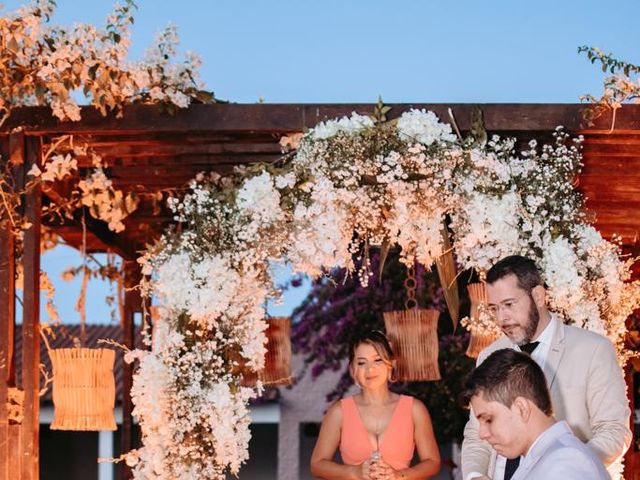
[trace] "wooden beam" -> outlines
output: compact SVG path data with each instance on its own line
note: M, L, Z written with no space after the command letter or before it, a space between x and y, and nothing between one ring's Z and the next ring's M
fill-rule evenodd
M24 158L25 154L24 150L25 146L24 139L24 134L21 130L15 131L17 132L12 132L9 137L10 163L14 166L18 166L24 164Z
M188 132L192 134L215 131L219 133L238 132L269 132L274 133L299 132L327 119L349 115L354 111L363 114L372 114L376 104L231 104L193 105L187 109L180 109L173 115L169 115L156 105L136 105L125 107L122 118L111 115L104 117L94 108L86 107L81 110L82 122L61 122L51 115L51 109L44 107L27 107L14 109L0 129L4 133L22 125L27 133L120 134L125 133L155 134L164 132L175 133ZM603 133L610 132L612 115L608 111L595 121L594 126L586 130L582 114L590 106L582 104L416 104L390 104L392 109L388 116L393 119L410 108L433 110L442 121L449 123L448 109L452 109L459 127L463 130L469 130L472 110L478 105L483 111L488 131L513 132L551 131L560 124L569 130L589 131ZM615 133L627 133L640 130L640 105L624 105L616 114Z
M62 239L63 243L73 248L80 250L82 245L83 239L82 229L76 222L70 223L66 223L62 225L58 224L48 224L43 222L43 226L46 226ZM88 253L100 253L109 251L114 249L100 240L91 232L87 230L86 239L86 249Z
M8 399L8 390L11 384L10 379L13 361L14 332L15 320L15 274L14 239L9 220L6 220L0 224L0 480L10 480L9 461L9 452L10 438L7 403Z
M109 229L106 223L91 217L88 213L85 217L85 221L87 232L101 243L108 247L104 250L110 250L126 259L133 259L137 258L136 247L126 240L125 236L116 233ZM44 194L57 204L64 204L66 201L66 196L58 190L58 186L55 184L45 189ZM63 226L75 226L80 232L82 231L81 220L82 212L77 210L73 213L74 219ZM55 225L47 225L51 228L56 229Z
M272 154L281 155L281 148L276 138L269 143L241 143L237 142L206 144L187 144L177 141L159 143L154 142L147 145L133 144L122 142L98 147L91 142L87 143L95 149L97 153L103 157L124 157L128 158L149 157L175 157L195 155L219 156L265 154ZM83 157L77 157L79 167L93 167L93 159L88 156Z
M136 344L135 333L135 314L142 312L142 300L139 289L135 288L140 282L142 277L140 265L135 260L124 260L124 284L125 284L123 329L123 344L130 349L134 349ZM121 445L122 453L125 453L134 448L135 443L132 414L133 406L131 398L131 394L133 371L133 365L123 362L122 393L122 416ZM132 478L132 473L130 468L125 465L125 478Z
M25 232L23 260L24 264L24 281L22 343L22 388L24 392L24 415L20 446L22 456L21 469L21 480L38 480L39 476L39 389L40 340L39 327L40 293L40 239L41 191L38 183L25 197L25 216L32 226ZM40 156L38 138L27 138L25 144L25 161L23 170L25 175L32 165L39 163Z

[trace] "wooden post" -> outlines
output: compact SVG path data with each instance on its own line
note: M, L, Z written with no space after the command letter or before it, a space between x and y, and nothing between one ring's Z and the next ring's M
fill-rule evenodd
M128 260L124 259L124 283L125 287L124 302L123 335L123 342L126 347L130 349L134 349L136 344L135 337L135 314L142 311L142 299L138 289L131 289L138 285L141 279L141 270L139 264L134 260ZM121 445L123 454L134 448L134 440L132 412L133 408L130 391L132 386L133 366L134 365L123 363L122 394L122 440ZM124 470L126 479L132 478L132 473L130 468L125 465Z
M24 280L22 343L22 388L24 392L24 415L20 445L22 457L21 466L21 480L38 480L39 476L39 388L40 342L39 326L40 268L41 195L41 190L39 184L25 195L25 216L31 227L25 231L23 260ZM27 183L26 173L34 164L39 165L40 153L38 138L25 138L25 162L23 166L23 174Z
M634 437L631 444L624 457L624 478L627 480L636 480L640 479L640 460L639 462L640 453L638 450L637 439ZM634 382L634 369L630 362L625 369L625 379L628 387L627 394L630 408L632 413L630 419L630 426L632 433L634 430L634 413L635 409L634 400L634 393L637 386L636 382Z
M11 366L13 362L13 349L15 314L15 285L14 240L10 222L6 220L0 223L0 480L9 480L9 448L10 442L7 404L8 400L8 390L11 384L10 378Z
M13 234L11 220L7 217L0 227L0 347L2 358L0 363L7 367L0 370L0 479L5 480L21 477L21 456L20 451L21 423L8 423L6 403L8 399L8 392L11 387L15 387L15 275L15 238ZM24 162L24 136L20 129L10 134L8 144L3 146L2 153L10 158L10 167L6 173L13 176L14 191L20 191L23 187L22 169ZM8 152L3 148L8 146Z

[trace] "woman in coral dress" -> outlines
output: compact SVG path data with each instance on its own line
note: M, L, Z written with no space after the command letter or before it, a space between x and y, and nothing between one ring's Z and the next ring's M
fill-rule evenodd
M372 330L352 343L349 350L349 368L355 383L361 388L361 392L333 404L326 413L311 460L311 471L313 475L327 480L354 479L388 480L405 479L424 479L436 475L440 468L440 456L433 432L430 416L427 409L422 402L412 397L391 392L388 387L393 371L394 357L390 344L382 332ZM339 448L343 463L334 462L334 454ZM411 467L410 464L416 449L420 461Z

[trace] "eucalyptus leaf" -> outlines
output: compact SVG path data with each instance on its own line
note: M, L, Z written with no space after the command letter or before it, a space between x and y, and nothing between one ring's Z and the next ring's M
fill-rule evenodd
M382 281L382 277L387 257L390 250L391 245L388 239L386 237L381 245L379 263L378 278L380 284Z

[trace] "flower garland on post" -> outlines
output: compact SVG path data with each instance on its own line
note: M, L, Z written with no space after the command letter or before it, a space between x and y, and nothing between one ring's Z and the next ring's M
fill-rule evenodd
M560 127L555 133L555 144L538 147L533 141L526 152L515 152L515 140L494 137L490 140L454 137L450 126L440 122L433 112L412 109L393 121L385 121L386 107L379 106L374 117L359 115L323 122L295 141L287 138L280 143L296 148L278 164L239 169L234 176L200 175L192 181L187 196L169 202L181 227L167 234L140 259L145 274L144 293L155 296L161 305L158 327L167 335L151 352L131 351L126 360L140 359L131 394L142 429L143 447L124 456L138 478L223 478L227 470L235 475L248 456L249 424L246 401L261 391L242 387L240 363L260 370L264 361L265 327L264 299L277 293L270 275L271 262L289 261L297 272L317 277L335 266L356 274L365 286L371 275L370 246L400 247L400 261L408 265L417 263L429 267L443 252L441 229L445 217L451 218L454 248L460 267L482 273L493 263L508 254L530 255L541 266L552 306L564 320L607 335L619 348L621 362L626 358L622 346L627 315L640 304L640 284L628 283L631 261L621 261L618 245L605 241L587 221L581 197L574 189L574 180L581 167L580 138L573 143Z
M55 11L55 0L33 0L30 4L0 17L0 126L8 118L14 108L22 106L44 105L50 107L54 116L62 120L80 121L80 108L72 93L82 92L87 100L104 115L114 112L121 117L124 105L139 103L161 104L169 111L188 107L191 102L212 103L216 100L212 93L204 91L199 75L200 58L189 52L182 63L174 63L178 40L175 26L169 26L161 33L142 61L136 62L127 61L135 2L131 0L115 7L104 28L78 23L71 28L49 25L50 20ZM71 136L57 138L42 158L42 170L35 166L29 173L31 179L23 189L18 189L13 182L13 166L8 158L0 158L0 220L9 222L20 247L21 234L31 226L18 212L23 196L40 182L47 191L56 182L67 180L77 168L77 156L92 155L95 164L68 199L56 199L60 204L43 206L43 215L70 217L72 211L82 206L88 207L91 215L106 222L115 233L124 230L123 219L137 207L138 199L132 191L126 194L113 188L103 169L100 157L81 145L74 145Z
M104 115L112 112L121 117L124 105L139 103L160 104L169 111L188 107L191 102L214 103L213 93L204 91L199 75L200 58L189 52L181 63L174 63L178 39L175 26L166 27L142 61L134 62L127 61L135 4L133 0L125 0L124 5L117 5L103 28L77 23L70 28L48 24L56 7L55 0L32 0L29 4L0 17L0 126L8 118L14 108L22 106L43 105L50 107L54 116L62 120L80 121L80 108L72 93L82 92L86 100ZM71 219L80 208L86 207L91 216L105 222L111 231L120 232L125 228L123 219L138 207L140 196L134 192L124 192L114 188L103 167L102 159L83 145L74 144L73 137L67 135L54 139L41 160L41 169L35 166L28 172L30 179L22 189L14 183L15 167L7 157L0 157L0 221L9 225L17 241L16 250L19 258L23 233L31 226L20 213L21 199L39 183L52 200L43 206L42 215L51 219ZM55 194L55 183L77 179L78 168L77 157L91 157L94 165L65 199ZM54 325L60 323L53 302L54 290L45 272L41 272L41 288L47 291L47 312ZM153 201L154 209L162 198L163 192L146 192L141 195ZM54 235L43 235L43 248L51 248L58 242Z
M188 52L183 62L175 63L177 36L175 27L171 26L164 30L142 61L132 62L126 60L130 43L130 27L133 23L134 0L125 0L124 5L117 5L103 28L78 23L69 28L50 25L49 21L55 10L55 0L32 0L30 4L0 17L0 126L16 107L41 105L50 107L54 116L62 120L81 121L81 110L73 94L82 92L86 100L104 116L112 112L122 117L124 105L137 103L160 104L170 112L178 108L186 108L194 101L201 103L215 103L214 94L204 91L198 73L200 58ZM34 168L29 173L31 178L23 189L13 183L14 166L8 158L0 158L0 222L7 222L17 240L16 251L20 255L22 234L31 226L20 214L21 198L38 183L42 183L45 190L55 182L67 179L77 168L76 156L89 154L71 145L68 150L61 152L58 143L43 158L42 169ZM92 216L106 222L111 230L118 232L124 229L123 219L136 208L138 200L134 194L115 190L98 157L94 156L94 167L67 199L57 198L43 209L43 214L69 217L74 209L86 207ZM53 289L46 274L41 272L41 288L47 289L47 311L55 325L59 322L53 304ZM156 199L161 192L153 192Z

